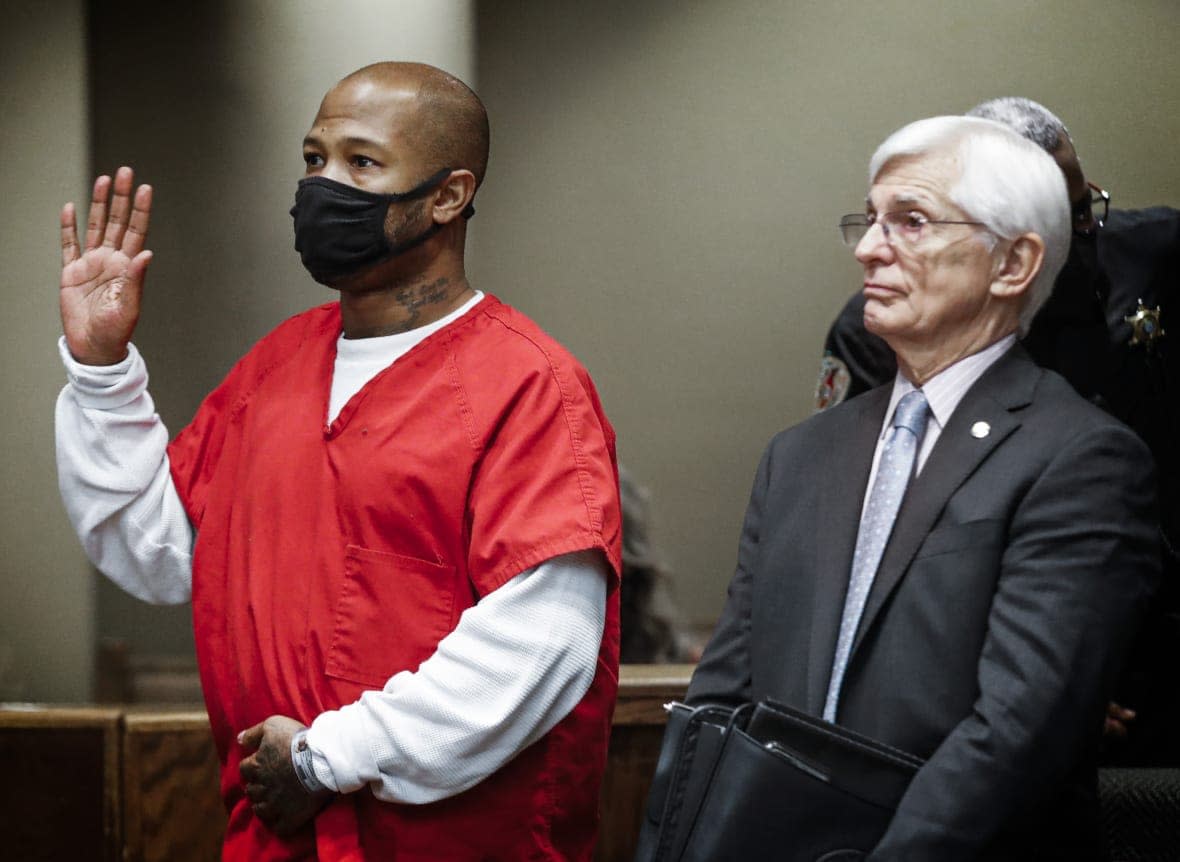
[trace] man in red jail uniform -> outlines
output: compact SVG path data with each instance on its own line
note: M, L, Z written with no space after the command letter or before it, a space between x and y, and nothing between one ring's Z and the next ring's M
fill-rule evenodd
M126 590L153 603L192 601L200 673L221 765L221 790L229 814L225 859L450 860L590 859L617 677L620 518L613 434L586 370L528 318L468 284L464 267L465 226L486 167L489 135L485 110L474 93L450 74L421 64L379 63L347 76L327 93L302 145L306 169L293 206L295 245L311 275L340 297L282 323L244 356L171 444L148 394L145 363L131 342L150 253L144 248L153 192L126 168L96 181L85 237L79 240L72 204L62 210L61 352L69 380L56 405L59 478L66 507L93 563Z

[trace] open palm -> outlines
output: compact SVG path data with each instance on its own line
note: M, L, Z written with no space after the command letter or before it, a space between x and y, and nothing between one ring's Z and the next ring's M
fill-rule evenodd
M74 205L66 204L61 213L62 269L60 292L60 306L64 332L71 355L79 362L90 365L109 365L120 361L127 355L127 346L139 317L143 283L151 252L144 249L150 213L152 192L150 186L141 185L131 197L134 176L131 169L124 167L118 170L113 181L105 175L95 181L88 219L84 248L79 245Z

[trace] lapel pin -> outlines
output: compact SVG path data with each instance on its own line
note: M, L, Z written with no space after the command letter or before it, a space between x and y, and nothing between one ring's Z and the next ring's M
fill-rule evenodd
M1157 340L1163 337L1165 333L1161 325L1161 309L1158 305L1155 309L1148 308L1140 297L1135 314L1124 316L1124 321L1132 326L1132 335L1128 342L1130 346L1143 345L1149 349L1153 348Z
M972 426L970 430L971 435L977 439L982 439L988 436L991 430L989 422L983 421L977 421Z

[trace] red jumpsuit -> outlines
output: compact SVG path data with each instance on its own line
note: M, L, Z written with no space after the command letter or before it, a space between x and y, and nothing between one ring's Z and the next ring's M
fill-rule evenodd
M193 614L201 678L222 767L221 789L229 814L225 859L462 860L590 859L596 829L598 796L617 685L620 519L613 434L585 369L527 318L489 295L459 320L431 335L365 385L328 426L325 422L340 320L337 303L314 308L280 325L239 362L168 448L174 482L197 533L193 567ZM557 555L590 548L602 549L614 570L594 683L579 705L547 734L486 780L457 796L418 807L378 801L368 789L337 798L307 830L284 842L255 819L241 785L236 733L277 713L309 724L319 713L348 704L402 670L415 670L457 624L462 611L521 572Z

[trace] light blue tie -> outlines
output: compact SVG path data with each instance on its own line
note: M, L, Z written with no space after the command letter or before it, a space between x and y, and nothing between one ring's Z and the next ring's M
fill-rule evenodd
M925 395L919 390L914 390L904 396L896 406L890 436L884 445L869 500L860 523L850 577L823 715L825 720L835 721L840 691L852 645L876 571L890 536L897 513L911 475L916 455L925 429L928 406Z

